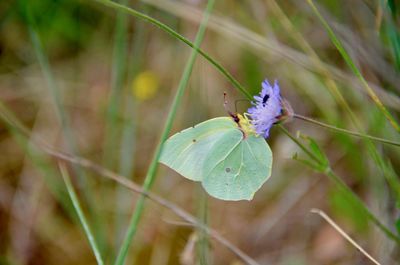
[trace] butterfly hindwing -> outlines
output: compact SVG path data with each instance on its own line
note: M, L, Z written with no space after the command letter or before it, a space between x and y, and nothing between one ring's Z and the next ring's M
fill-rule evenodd
M208 193L214 197L225 200L251 200L256 192L269 177L271 173L272 154L269 147L263 138L254 136L250 136L242 140L229 154L225 160L216 167L206 176L202 182L203 187L207 190ZM210 160L205 160L206 165L212 158L209 158Z

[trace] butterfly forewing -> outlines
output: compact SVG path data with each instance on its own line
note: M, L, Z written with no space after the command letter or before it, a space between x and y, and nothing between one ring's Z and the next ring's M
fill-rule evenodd
M209 154L214 145L222 139L226 138L227 133L231 132L236 130L236 123L231 119L227 117L219 117L201 123L195 126L177 133L168 139L164 144L162 153L159 161L169 167L173 169L186 178L197 181L201 181L204 176L204 160Z

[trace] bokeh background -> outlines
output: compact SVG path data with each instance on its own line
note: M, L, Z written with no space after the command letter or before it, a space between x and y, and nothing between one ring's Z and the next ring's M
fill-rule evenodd
M23 136L2 118L0 125L0 264L96 264L94 256L68 196L56 160L29 144L30 140L40 138L56 149L84 157L141 185L151 160L185 64L191 51L189 47L152 25L91 0L1 0L0 5L0 99L5 108L30 130L29 137ZM206 195L199 184L185 179L161 164L152 191L198 217L261 264L372 264L321 217L309 212L313 207L323 210L374 257L383 264L395 264L399 259L397 244L369 221L364 212L350 202L327 176L292 158L305 156L296 144L274 126L268 141L274 156L272 176L256 194L252 201L234 202L219 201ZM295 112L343 128L358 130L346 107L347 103L360 127L370 134L399 141L399 137L367 94L361 83L348 67L319 20L306 1L218 0L215 6L201 47L222 65L252 94L258 93L262 79L279 80L283 96L289 100ZM355 64L397 120L400 109L400 48L398 2L365 0L341 1L315 1L319 9L345 47ZM299 132L313 138L327 156L334 171L395 235L400 226L397 200L400 162L400 148L376 143L372 148L387 166L383 172L366 141L343 134L339 134L299 120L294 120L284 125L294 135ZM164 208L152 202L146 202L144 215L129 252L127 264L243 264L241 260L224 246L208 238ZM68 168L81 203L107 264L113 262L139 195L89 170L68 164ZM228 115L223 105L223 93L227 92L228 106L231 111L244 112L251 104L208 62L199 55L173 126L173 133L210 118ZM163 22L190 40L194 39L207 1L160 0L120 1Z

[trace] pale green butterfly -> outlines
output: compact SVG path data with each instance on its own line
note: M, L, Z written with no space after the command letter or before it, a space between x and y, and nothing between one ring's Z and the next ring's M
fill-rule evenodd
M266 181L271 176L272 158L272 153L270 148L263 137L256 135L250 126L247 118L240 115L233 114L232 117L219 117L208 120L177 133L168 139L164 144L161 156L159 161L177 172L188 179L201 182L204 188L208 194L218 199L235 201L240 200L251 200L256 192Z

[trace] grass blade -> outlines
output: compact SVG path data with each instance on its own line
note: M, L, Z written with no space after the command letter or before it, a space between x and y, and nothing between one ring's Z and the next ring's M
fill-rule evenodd
M197 54L197 48L192 50L190 57L186 65L175 96L166 120L165 126L151 162L144 183L143 188L146 192L150 189L154 181L159 157L161 153L163 143L167 138L169 133L179 105L190 77ZM130 244L136 232L138 224L141 218L142 213L144 209L145 196L142 195L137 202L132 218L129 225L127 233L115 263L116 265L120 265L124 264ZM196 36L194 47L199 47L204 35L209 16L214 4L214 0L209 0L207 6L202 23Z
M24 3L26 20L28 29L34 50L52 98L57 118L60 123L62 131L62 136L67 149L69 151L74 154L79 154L76 143L70 123L69 117L64 109L62 95L52 72L50 63L44 48L38 32L37 32L35 19L29 8L29 0ZM78 167L73 167L74 170L79 177L79 183L80 188L85 188L85 194L84 192L85 199L89 202L91 215L96 216L97 214L91 191L90 186L85 175L85 172ZM105 237L103 234L102 224L100 218L95 218L96 222L96 234L101 240L101 245L103 246L105 241Z
M57 169L53 167L51 163L48 162L42 154L40 154L30 146L30 141L34 141L35 139L34 135L24 126L20 122L7 107L1 100L0 102L0 117L4 124L7 129L15 140L18 145L24 150L28 159L32 161L33 165L42 173L43 179L52 195L56 198L63 208L68 214L71 218L75 218L74 211L69 201L68 200L67 195L64 191L63 183L52 177L57 173Z
M219 35L245 47L254 55L262 58L267 63L270 56L279 60L284 60L295 65L300 68L311 72L309 73L325 75L326 69L329 70L329 73L333 79L346 85L350 85L364 93L366 92L357 78L352 74L344 71L326 62L321 61L322 65L315 63L313 58L294 49L288 46L274 38L270 39L234 21L230 18L214 14L210 17L209 28ZM170 0L159 1L155 0L141 0L144 2L166 12L192 23L199 23L199 14L202 12L196 7L187 3ZM368 83L374 89L385 105L397 111L400 110L400 98L392 93L390 93L373 82ZM398 87L398 82L391 82L390 84L395 87ZM277 22L282 23L281 18L277 18ZM293 34L286 32L285 35L290 36ZM270 4L266 10L270 10ZM277 32L277 34L282 34L282 32Z
M128 86L124 93L124 108L123 112L124 118L122 133L119 145L120 146L119 161L119 173L124 176L130 178L134 171L135 151L135 147L137 142L136 131L137 122L136 101L135 97L132 96L131 84L133 79L137 74L143 64L143 55L145 51L145 45L147 38L147 33L145 30L145 24L142 20L135 24L135 33L133 36L131 51L129 56L130 62L127 67L127 78ZM116 223L115 227L116 239L116 252L120 246L124 236L122 227L126 227L129 220L125 220L122 213L124 209L122 204L117 202L122 200L126 200L127 191L118 184L115 197L117 210L115 221ZM146 10L145 6L141 5L137 8Z
M199 262L200 265L204 265L211 264L211 258L209 248L209 238L207 234L203 229L198 229L197 251L197 255ZM198 192L200 198L198 204L198 217L206 226L208 223L208 204L207 195L201 187Z
M106 129L104 143L103 162L107 167L112 168L115 166L116 155L115 150L117 139L119 139L118 134L121 124L117 122L118 120L118 113L122 110L118 108L121 105L122 93L124 83L126 75L126 59L128 51L127 50L127 41L128 21L126 13L119 11L117 14L115 30L112 69L112 75L110 97L106 117ZM126 0L121 0L120 3L125 5L129 2Z
M232 83L232 85L244 94L248 99L252 99L252 97L248 91L220 64L209 55L201 49L184 37L165 24L157 20L138 11L122 5L116 3L108 0L93 0L101 3L106 6L128 13L138 18L148 22L158 27L197 51L201 55L215 67L220 73L226 77L228 81Z
M307 0L312 9L323 25L328 33L329 37L340 53L353 72L360 81L370 97L385 116L389 122L396 131L400 133L400 126L383 104L379 98L371 87L365 79L360 71L354 63L350 56L345 49L341 42L337 37L332 29L313 3L313 0Z
M85 217L81 207L77 196L74 190L68 173L65 165L61 163L60 162L59 167L59 168L65 184L72 203L75 209L79 219L82 225L86 235L94 253L95 257L97 261L97 264L102 265L104 264L103 260L101 256L100 251L95 240L95 238L92 233L88 223Z

